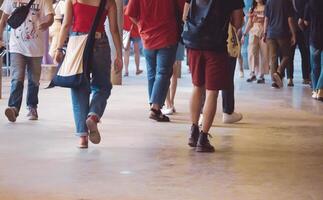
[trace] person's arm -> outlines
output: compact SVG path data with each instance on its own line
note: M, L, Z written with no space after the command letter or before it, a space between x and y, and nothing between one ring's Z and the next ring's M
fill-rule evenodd
M72 5L73 6L72 0L65 0L65 12L63 21L59 36L58 42L56 48L55 56L54 57L54 61L57 61L55 62L60 63L63 59L63 54L62 49L65 41L68 35L70 29L72 25L73 13Z
M41 23L38 24L38 30L43 31L47 30L53 23L54 21L54 11L52 2L47 0L48 1L43 1L43 12L45 16L42 20L41 18Z
M244 44L245 37L249 32L253 25L252 18L253 17L249 16L246 27L245 31L242 36L241 40L241 44Z
M267 39L267 35L268 23L268 17L265 17L264 24L264 30L263 37L262 38L265 43Z
M120 34L119 32L117 20L117 7L115 1L116 0L109 0L109 9L108 14L109 22L109 26L111 34L116 50L116 58L114 62L115 69L117 72L122 70L123 65L122 58L122 50Z
M185 23L187 20L188 13L189 11L190 5L187 1L184 6L183 13L182 21L183 20Z
M130 0L128 4L124 14L128 16L129 16L130 20L136 25L138 25L139 21L139 11L140 5L139 1L135 0Z
M9 15L3 12L0 20L0 42L3 42L3 33L7 23L7 21L9 17Z

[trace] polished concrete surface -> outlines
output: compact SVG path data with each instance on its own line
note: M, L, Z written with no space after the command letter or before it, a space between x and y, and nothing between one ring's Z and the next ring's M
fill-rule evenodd
M172 123L157 123L148 119L148 111L145 75L134 76L124 79L124 86L115 86L100 126L103 139L100 145L90 145L89 150L81 150L76 147L78 140L73 134L74 130L69 90L58 88L48 90L40 89L39 121L28 121L25 117L26 111L24 106L16 123L8 123L4 115L0 114L0 200L167 200L216 200L323 200L323 103L310 99L311 88L302 85L299 73L294 87L277 90L270 88L269 80L265 85L249 84L238 78L236 84L236 110L243 113L244 119L239 123L232 125L221 124L221 105L211 132L213 138L211 142L215 145L216 152L212 154L200 154L195 152L186 145L188 131L190 126L188 108L191 89L190 79L187 69L183 66L183 77L180 81L176 101L177 114L171 117ZM0 110L2 114L7 104L9 86L9 78L4 78L4 99L0 100ZM43 89L46 83L42 83Z

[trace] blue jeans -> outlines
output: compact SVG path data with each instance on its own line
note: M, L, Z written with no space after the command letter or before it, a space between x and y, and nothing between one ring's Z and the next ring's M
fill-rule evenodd
M312 85L313 90L323 89L323 53L322 49L318 49L312 46L310 46L311 67Z
M232 114L234 111L235 104L234 91L234 76L236 64L237 58L231 57L229 57L229 64L230 70L229 68L230 78L230 88L226 90L222 90L222 101L223 113L230 114Z
M172 75L173 69L173 65L175 61L177 45L173 45L168 47L155 50L144 49L144 53L146 61L147 67L148 84L149 104L156 104L162 107L165 101L170 83L170 79Z
M89 115L96 115L99 120L102 116L106 107L107 101L111 93L112 85L110 79L111 71L111 54L108 39L105 37L100 39L96 39L93 50L93 55L91 61L91 65L92 69L91 74L91 80L89 84L83 87L71 89L71 93L73 109L74 117L76 128L76 136L84 136L88 135L88 132L86 124L86 120ZM90 98L91 93L92 95L91 101Z
M25 73L27 67L28 80L27 101L27 106L33 108L37 108L38 102L39 83L41 72L41 65L42 57L28 57L18 53L11 53L11 58L10 56L12 74L11 89L8 105L10 107L15 107L19 111L22 103Z

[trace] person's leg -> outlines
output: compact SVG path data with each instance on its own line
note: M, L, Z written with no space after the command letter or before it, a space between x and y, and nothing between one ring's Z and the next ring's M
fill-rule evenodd
M124 50L124 65L125 71L124 76L128 76L129 74L129 62L130 52L130 48L128 48Z
M244 78L244 67L243 64L244 66L243 60L243 56L241 55L241 51L238 58L240 72L239 73L240 78Z
M86 121L87 126L90 132L90 141L95 144L99 143L101 138L98 129L97 124L100 120L106 108L107 103L107 99L108 99L111 93L112 85L110 80L111 72L111 63L110 48L108 43L106 39L95 40L95 44L93 54L93 60L91 61L92 69L92 78L91 85L92 97L89 108L88 118Z
M150 101L152 94L153 87L155 82L156 73L157 61L157 50L152 50L144 49L144 54L146 62L147 73L148 85L148 93L149 103L151 103Z
M276 40L272 39L268 39L267 41L269 54L269 61L270 71L272 79L273 82L272 87L276 88L280 88L279 87L275 82L273 78L273 74L277 71L278 65L278 46Z
M266 43L262 40L260 40L260 58L260 77L257 82L258 83L265 83L264 75L269 73L269 60L268 47L267 43Z
M302 75L304 84L309 84L310 80L310 57L309 46L306 42L305 34L304 32L300 32L297 36L298 46L301 54L302 62Z
M170 83L170 79L172 75L173 71L173 65L175 61L175 52L176 54L177 44L172 46L160 49L157 52L157 59L156 78L153 87L151 96L150 103L157 105L161 108L163 105L165 101L169 87Z
M164 114L172 114L174 111L175 113L174 102L177 86L177 81L179 74L179 67L181 67L181 61L175 61L174 65L173 66L173 73L170 82L170 86L167 95L165 103L166 103L166 109Z
M294 58L296 50L296 46L299 44L296 44L290 47L290 57L287 67L286 65L287 79L293 80L294 76L293 77L294 73ZM283 58L284 60L284 57Z
M38 95L40 82L41 68L42 57L27 57L27 63L28 81L27 100L27 106L29 110L28 116L30 120L37 120L38 118L37 110L38 100Z
M140 54L139 41L136 41L133 43L134 47L134 53L136 68L136 75L138 75L142 73L143 72L140 68Z
M251 35L250 34L249 41L248 54L248 58L250 69L250 78L247 79L247 82L251 82L256 80L256 73L258 66L259 62L257 60L259 59L258 54L259 56L257 39L255 36Z
M321 101L323 101L323 51L321 48L320 53L320 60L319 60L321 63L321 69L319 78L317 84L316 88L317 92L317 99Z
M291 56L290 58L291 53L290 49L290 42L289 38L283 38L285 39L281 39L277 40L279 49L280 49L282 55L282 59L280 65L278 66L277 73L278 71L281 75L289 63Z
M224 90L222 90L222 101L223 113L222 122L225 123L234 123L240 121L242 118L242 114L234 112L235 106L234 87L234 76L237 58L231 57L229 57L229 72L230 86L228 89Z
M26 57L18 53L11 53L10 59L11 63L11 70L12 74L11 87L10 95L8 103L8 107L5 111L5 114L10 122L15 122L20 110L23 96L23 91L25 74L26 66L27 62Z
M316 48L313 46L310 47L311 57L312 73L311 72L312 78L312 85L313 91L316 91L318 85L318 81L321 73L321 50Z

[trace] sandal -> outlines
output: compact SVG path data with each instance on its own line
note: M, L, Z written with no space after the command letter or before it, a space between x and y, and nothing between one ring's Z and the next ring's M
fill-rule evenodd
M77 146L81 149L87 149L88 147L88 138L87 138Z
M166 115L162 114L161 110L159 110L151 109L151 112L149 118L157 121L158 122L170 122L169 116L168 118Z

